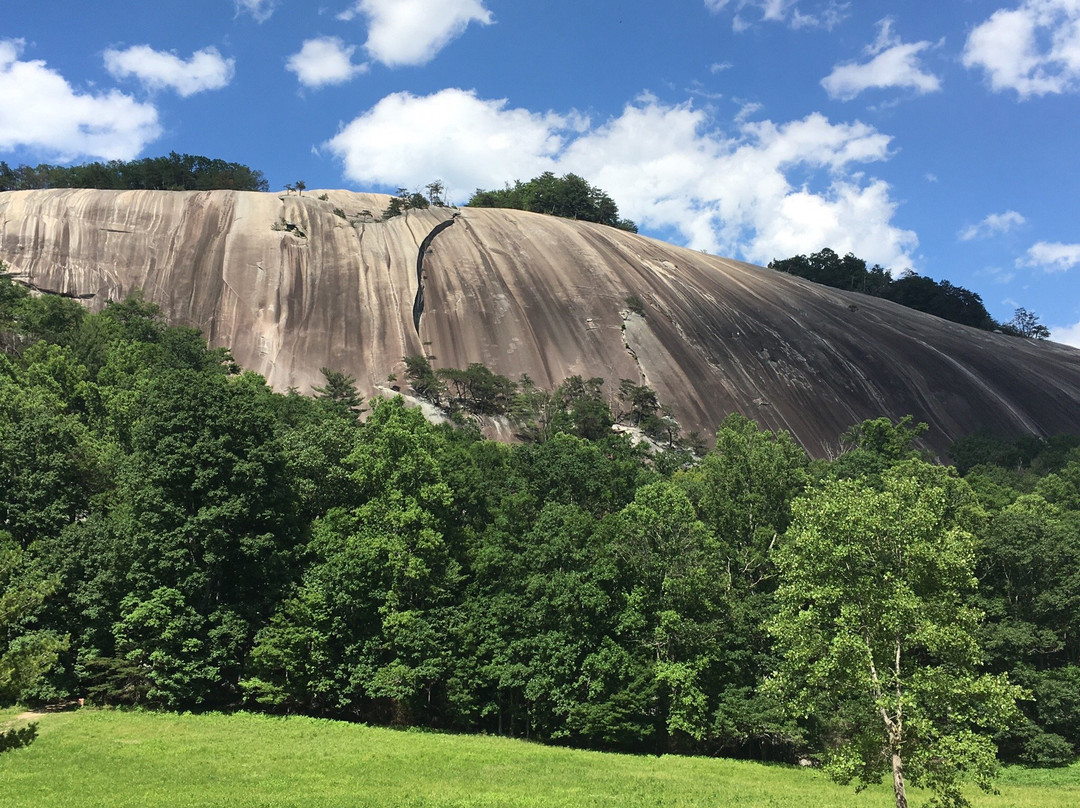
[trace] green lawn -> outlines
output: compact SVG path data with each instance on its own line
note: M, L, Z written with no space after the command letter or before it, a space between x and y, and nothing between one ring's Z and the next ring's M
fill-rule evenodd
M883 787L858 794L829 782L818 772L789 767L710 759L636 757L567 750L497 738L394 731L308 718L276 718L257 715L190 715L86 710L42 716L37 740L31 747L0 754L0 806L140 808L198 806L249 806L261 808L363 806L612 806L855 806L889 808L892 792ZM978 808L1080 806L1080 766L1052 771L1007 770L999 796L973 795ZM15 711L0 711L0 727L14 718ZM914 794L913 805L926 801Z

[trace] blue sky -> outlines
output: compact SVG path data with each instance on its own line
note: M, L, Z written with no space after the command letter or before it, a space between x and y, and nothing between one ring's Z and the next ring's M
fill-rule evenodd
M1036 312L1058 342L1080 343L1080 0L973 0L912 4L819 0L544 0L160 0L98 3L16 3L0 20L0 159L12 164L138 158L178 151L242 162L264 172L274 190L301 179L310 187L392 191L443 179L452 202L463 203L476 187L494 187L547 170L578 173L606 190L648 236L756 263L830 247L889 267L949 280L979 293L993 316L1007 321L1019 305Z

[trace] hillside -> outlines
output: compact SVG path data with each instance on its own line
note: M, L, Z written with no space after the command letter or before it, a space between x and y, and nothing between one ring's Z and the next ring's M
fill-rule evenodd
M44 190L0 193L0 257L20 279L44 290L85 297L94 308L141 288L174 322L197 326L217 345L229 346L239 364L262 373L275 388L309 390L324 366L352 374L363 394L387 393L390 375L402 376L402 356L425 353L436 367L463 367L476 361L515 379L525 372L540 386L555 387L568 375L602 376L612 394L624 377L653 387L662 402L670 403L684 429L710 434L727 413L741 411L769 429L788 429L813 456L833 453L838 433L867 417L912 415L930 425L926 443L940 453L953 440L982 427L1005 433L1080 432L1080 351L1055 344L1028 341L966 328L871 297L828 289L779 272L691 251L608 227L511 210L434 208L379 222L389 197L340 191L307 191L303 196L229 191L195 192ZM626 301L634 295L643 303L643 314L632 313Z
M603 807L739 805L748 806L802 805L835 808L883 808L893 803L885 785L860 794L832 783L818 770L717 759L618 755L547 747L503 738L403 732L299 717L285 719L251 715L180 715L86 710L40 717L40 738L28 748L0 756L0 772L6 787L0 791L0 806L74 805L105 808L189 805L210 806L454 806L576 806ZM1038 805L1047 808L1074 805L1080 782L1080 766L1036 773L1011 768L1001 784L1000 797L971 793L975 808ZM0 727L8 716L0 712Z

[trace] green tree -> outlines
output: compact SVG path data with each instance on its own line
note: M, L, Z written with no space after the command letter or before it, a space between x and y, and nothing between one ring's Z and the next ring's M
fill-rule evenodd
M978 294L945 281L936 281L907 270L893 279L883 267L876 265L867 270L866 262L849 253L842 258L830 249L826 248L809 256L801 255L770 262L769 267L835 288L865 293L890 300L904 306L928 313L955 322L986 330L991 330L999 326L990 316Z
M648 424L650 419L655 417L656 412L660 407L655 391L646 385L636 385L631 379L621 379L618 394L618 399L628 405L629 409L626 415L634 426L644 426Z
M879 488L861 480L832 480L797 501L786 544L779 552L778 613L769 625L783 659L768 687L786 697L793 713L823 722L833 740L828 751L828 772L840 782L874 783L891 770L897 808L907 807L906 780L930 789L943 806L964 806L961 779L969 777L987 791L996 772L996 747L988 734L1017 719L1016 701L1023 693L1003 676L982 673L976 633L981 614L966 602L977 586L974 574L973 499L966 485L949 470L912 460L885 471Z
M1073 686L1080 673L1080 514L1036 494L1023 494L994 514L980 536L977 571L980 581L978 604L987 616L982 628L982 639L991 670L1007 672L1013 680L1032 691L1035 700L1022 704L1027 721L1001 740L1004 754L1032 765L1061 765L1071 762L1080 746L1080 688ZM1040 488L1049 496L1062 493L1061 475L1051 475L1040 481Z
M600 549L594 540L595 520L576 506L553 503L545 505L530 528L524 532L492 526L478 539L472 569L473 579L465 605L467 620L459 634L462 647L469 648L474 670L468 671L478 723L496 733L550 739L575 737L575 727L567 719L589 699L589 688L583 684L582 671L585 661L611 629L611 600L604 585L605 565L599 561Z
M637 488L634 501L604 523L609 546L619 572L617 638L635 662L636 675L620 684L635 691L642 683L650 696L637 704L640 716L662 749L676 748L682 738L702 740L709 734L716 668L722 662L721 641L727 620L721 557L715 538L698 518L684 491L666 480Z
M56 661L60 651L66 647L67 639L54 632L30 628L36 613L42 604L56 589L58 582L55 578L43 577L40 572L27 565L24 551L13 542L9 534L0 531L0 704L10 704L31 688Z
M603 378L594 377L584 381L581 376L575 375L564 380L556 392L555 396L558 403L568 417L556 420L554 426L556 431L564 431L589 440L599 440L610 435L614 419L602 392Z
M325 380L325 384L321 386L313 386L312 390L316 393L316 398L327 401L332 408L345 414L359 415L364 411L362 398L356 388L356 378L342 371L337 371L324 367L319 369Z
M1035 313L1021 307L1015 310L1014 317L1007 323L1003 324L1001 330L1007 333L1022 337L1040 340L1050 338L1050 330L1039 322L1039 318Z
M441 207L445 205L444 199L445 185L442 180L436 179L425 186L427 193L427 197L430 204L437 207Z
M854 479L862 476L875 481L888 468L904 460L915 458L925 459L925 452L915 448L915 443L929 427L924 423L912 425L913 417L908 414L894 423L888 416L866 420L848 429L840 438L845 451L837 460L827 466L817 466L830 476Z
M773 554L791 520L791 503L807 484L808 457L788 433L763 430L747 417L734 413L723 420L716 434L716 446L695 466L675 476L675 481L686 490L700 518L717 539L722 588L727 610L728 634L723 650L727 674L718 682L718 703L714 725L715 740L725 748L744 755L750 750L762 757L786 757L802 735L795 723L785 718L771 697L758 691L760 682L773 670L776 661L763 624L774 611L776 576Z
M207 655L216 666L216 674L194 677L187 688L172 691L198 702L231 699L256 631L265 623L284 589L298 577L294 566L297 532L294 495L285 476L285 461L275 431L269 391L261 377L251 373L232 378L212 372L172 370L159 374L141 389L131 427L131 453L121 474L119 511L124 517L120 536L122 573L132 600L122 609L137 616L149 628L167 619L175 625L194 626L190 613L205 621L194 631L208 636ZM162 588L179 593L179 599L156 597ZM199 692L198 684L213 684L216 692ZM163 659L181 660L185 657L170 651ZM184 673L178 670L160 673L162 679Z
M253 669L242 685L250 698L265 704L297 706L358 717L376 710L405 723L424 719L439 707L441 689L454 657L447 638L460 588L460 564L454 551L453 491L442 479L438 454L446 447L440 432L399 397L392 400L377 399L346 462L360 504L353 508L335 508L315 525L308 551L312 561L295 596L286 599L267 628L260 632L252 655Z
M78 394L84 391L85 369L72 360L71 350L39 342L26 351L35 361L14 378L0 377L0 522L22 547L55 535L63 528L85 516L97 483L98 467L94 441L77 414L71 411L78 406Z
M445 384L439 379L427 358L422 355L411 355L403 358L406 367L405 372L405 378L410 384L416 396L430 401L439 406L446 391Z
M174 589L161 586L144 599L129 594L121 603L121 615L114 627L117 656L141 681L134 683L135 690L151 705L174 709L186 705L198 705L205 701L207 694L214 692L214 680L220 669L220 660L214 659L221 647L215 647L207 620L184 602L182 594Z
M637 227L632 221L619 218L617 206L610 196L600 189L590 185L584 178L572 173L559 177L548 171L526 182L517 179L513 186L507 185L504 189L487 191L478 188L466 204L475 207L510 208L604 224L637 233Z
M770 553L790 523L792 502L807 483L808 457L787 432L773 433L759 428L756 423L738 413L726 417L718 430L715 449L707 454L698 467L681 475L678 480L689 493L703 521L713 530L726 550L729 586L747 594L773 575Z
M221 189L255 191L268 191L268 182L261 172L240 164L195 155L171 153L167 156L148 158L127 162L115 160L105 163L97 162L73 166L60 166L41 164L35 167L24 165L12 169L5 163L0 163L0 191L51 188L91 188L121 190L204 190Z

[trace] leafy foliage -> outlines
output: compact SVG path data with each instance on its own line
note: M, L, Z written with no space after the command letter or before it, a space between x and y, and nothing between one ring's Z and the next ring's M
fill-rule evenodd
M826 722L839 742L829 748L828 771L840 782L876 783L891 768L897 807L906 807L905 779L931 789L942 806L968 805L960 784L967 777L987 791L996 768L995 748L987 732L1009 726L1018 717L1015 702L1024 693L1001 675L981 673L977 632L981 614L965 602L977 585L974 573L973 499L963 483L945 470L910 459L886 471L879 487L859 480L831 480L795 503L789 542L776 556L780 572L779 610L769 625L784 657L772 687L786 695L795 712Z
M312 388L317 398L326 401L330 407L342 413L357 415L364 411L362 398L356 388L356 378L343 372L324 367L319 369L325 380L325 385Z
M1025 308L1021 307L1015 310L1014 317L1008 322L1000 326L1001 331L1017 336L1034 339L1047 339L1051 336L1049 329L1039 322L1038 316Z
M925 574L908 611L930 616L904 639L927 678L900 670L921 700L905 727L938 750L934 759L905 758L909 774L952 789L947 761L961 755L986 775L990 708L1002 701L969 663L976 656L1032 693L1019 724L995 738L1007 758L1046 765L1070 760L1080 745L1078 688L1080 458L1074 438L1028 439L968 447L970 487L919 460L920 425L873 418L850 431L841 458L811 463L788 434L767 432L739 414L723 420L713 449L654 451L611 429L614 422L667 423L653 390L632 380L609 392L600 378L569 377L553 391L502 377L481 365L435 370L426 356L405 357L404 378L414 393L455 413L456 423L433 426L401 399L375 401L360 420L352 377L328 369L316 397L276 393L192 329L168 327L155 307L137 296L90 314L68 299L31 296L0 276L0 685L5 699L35 703L73 699L176 709L256 708L376 722L482 731L572 745L645 752L689 752L787 760L806 753L843 761L837 743L871 738L854 730L857 698L799 719L764 682L788 646L765 630L787 609L782 558L808 543L825 558L859 559L856 594L828 602L846 616L865 603L890 605L880 548L893 547ZM473 415L507 417L524 442L509 446L486 441L466 421ZM839 667L822 680L836 699L855 692ZM943 711L964 718L943 729L936 723ZM952 664L945 684L930 674ZM841 561L805 569L840 571ZM945 595L934 574L956 585Z
M604 224L632 232L638 232L634 222L619 218L617 205L604 191L591 185L581 177L572 173L559 177L548 171L526 182L518 180L500 190L477 190L466 204L473 207L510 208Z
M0 731L0 753L6 751L23 747L30 745L37 737L37 733L38 723L32 722L24 727Z
M261 172L240 164L199 156L171 152L168 156L130 161L95 162L71 167L43 164L33 167L22 165L14 169L0 161L0 191L54 188L88 188L122 190L223 190L268 191L268 182Z
M399 216L411 209L428 209L430 200L421 193L417 192L409 192L407 188L399 188L397 196L392 197L387 207L382 214L383 220Z
M939 281L908 271L894 278L879 265L867 268L865 261L849 253L842 257L825 247L820 252L769 262L769 267L831 287L873 295L954 322L985 330L997 330L1014 335L1040 339L1049 337L1049 331L1038 323L1038 317L1024 309L1018 309L1011 323L1000 324L990 316L978 294L945 280Z
M24 552L13 544L8 534L0 532L0 633L0 705L12 703L25 691L30 689L54 663L59 653L66 645L66 639L55 632L29 628L44 600L55 591L58 581L54 578L42 578L40 571L28 566ZM0 737L0 752L4 743L19 745L27 736L16 733Z

